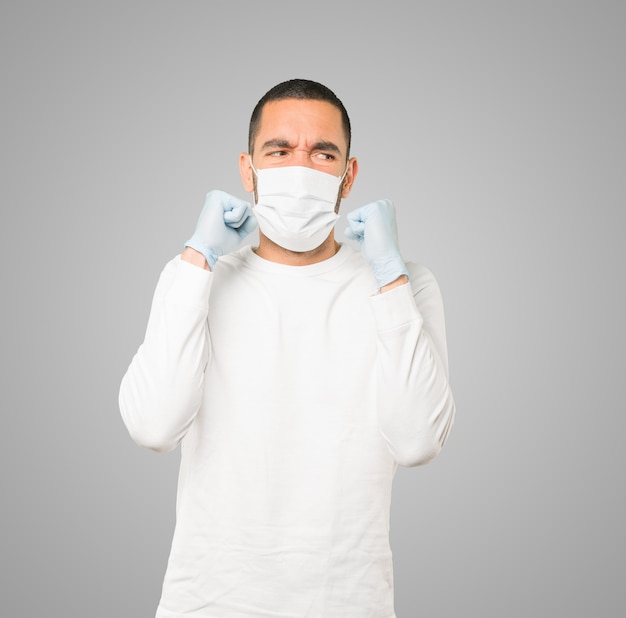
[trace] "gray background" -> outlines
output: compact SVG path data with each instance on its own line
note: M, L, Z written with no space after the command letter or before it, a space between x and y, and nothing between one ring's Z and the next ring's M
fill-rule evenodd
M624 599L624 316L625 10L622 2L537 2L236 2L3 2L0 9L1 106L2 424L1 614L12 618L42 616L140 618L154 616L172 532L178 451L162 456L140 449L129 439L116 407L119 382L144 333L152 292L161 268L192 232L206 192L217 187L243 197L236 161L245 144L251 107L270 86L289 77L313 77L335 90L350 111L361 172L343 212L384 196L397 205L402 249L408 259L424 263L437 275L446 304L451 374L458 409L456 426L442 455L427 467L398 470L394 495L392 527L398 618L431 617L622 616L626 611Z

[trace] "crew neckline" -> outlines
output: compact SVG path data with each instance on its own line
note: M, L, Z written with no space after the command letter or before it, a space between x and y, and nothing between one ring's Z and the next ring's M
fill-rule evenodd
M346 244L340 244L339 250L331 257L313 264L300 266L287 265L268 260L257 255L250 244L241 250L241 258L252 267L256 269L271 273L293 276L306 276L315 275L331 271L343 264L349 259L354 250Z

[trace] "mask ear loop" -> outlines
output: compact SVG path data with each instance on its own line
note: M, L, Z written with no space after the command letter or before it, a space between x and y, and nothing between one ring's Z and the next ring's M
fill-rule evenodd
M252 158L250 154L248 155L249 159L249 162L254 175L255 175L258 180L259 175L258 172L254 166L252 162ZM256 182L253 182L254 186L253 192L254 200L255 207L258 199L257 191Z
M252 159L250 153L249 155L248 154L249 158L250 165L254 173L257 177L258 179L258 173L252 162Z
M338 216L341 199L341 195L343 191L343 182L347 174L348 169L349 165L349 159L343 174L339 179L338 185L339 187L337 196L337 200L335 206L335 212Z
M341 184L345 178L346 175L348 170L349 165L349 161L348 159L344 172L340 178L339 180L339 184Z

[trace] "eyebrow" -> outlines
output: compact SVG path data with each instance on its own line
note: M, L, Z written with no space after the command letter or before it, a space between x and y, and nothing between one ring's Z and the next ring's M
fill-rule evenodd
M311 151L318 150L328 151L341 154L339 147L335 143L321 140L313 144ZM284 148L288 149L292 147L287 139L280 139L272 139L267 141L262 145L261 150L266 150L270 148Z

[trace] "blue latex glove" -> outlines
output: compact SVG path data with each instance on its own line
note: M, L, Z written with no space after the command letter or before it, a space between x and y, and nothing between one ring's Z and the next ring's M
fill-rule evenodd
M399 250L394 206L390 200L384 199L368 204L348 213L347 218L349 226L345 232L347 238L360 242L362 255L369 263L374 273L379 290L385 285L394 281L404 274L408 277L408 272Z
M250 204L218 189L208 192L193 236L185 243L185 247L191 247L204 255L212 270L219 257L236 249L247 235L256 229L257 225L256 217L252 213Z

